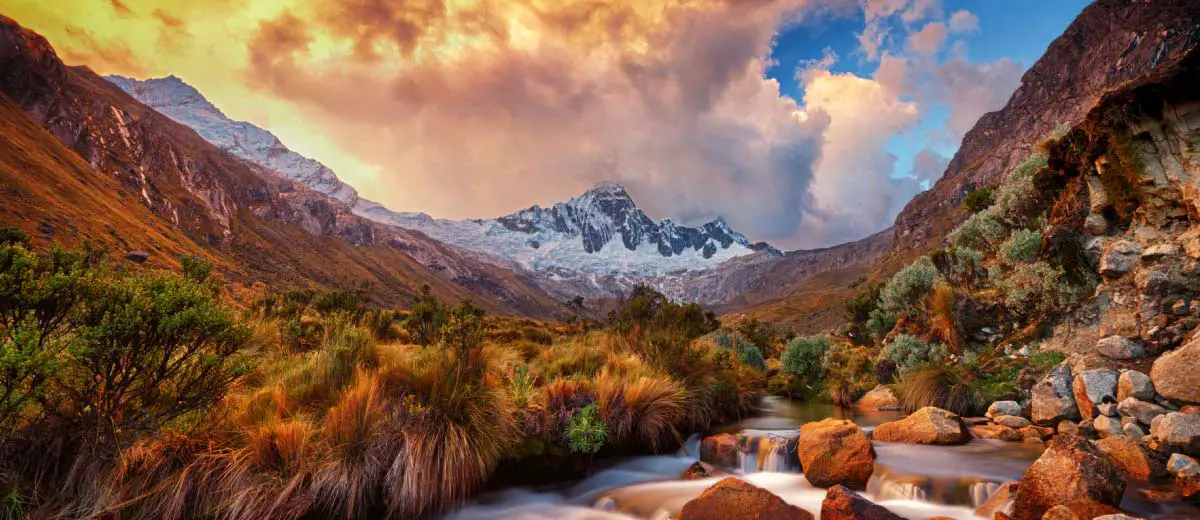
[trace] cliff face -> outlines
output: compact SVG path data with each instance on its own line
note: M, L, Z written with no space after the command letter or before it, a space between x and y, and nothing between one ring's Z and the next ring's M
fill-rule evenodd
M944 174L930 190L915 197L896 218L894 244L879 262L875 274L888 275L941 242L942 238L968 215L961 207L962 195L978 188L996 184L1013 168L1035 151L1037 144L1058 128L1076 126L1105 94L1116 91L1180 59L1200 42L1200 2L1182 1L1133 2L1126 0L1099 0L1085 9L1022 78L1022 84L1003 109L984 115L966 135Z
M0 204L26 208L21 215L6 214L4 224L24 227L39 240L89 240L119 248L132 243L144 244L153 258L176 250L146 239L146 227L184 238L180 248L210 255L233 277L281 284L350 287L372 286L380 303L402 304L424 284L430 284L438 295L448 299L471 298L491 311L550 315L558 304L518 273L479 260L471 253L437 242L420 233L378 224L354 215L343 202L218 149L191 130L144 105L85 67L65 67L44 38L0 15L0 94L18 109L6 117L6 132L23 127L22 116L45 129L49 135L28 133L31 139L53 137L91 168L89 173L105 180L92 195L109 200L71 203L60 197L30 206L20 194L0 191ZM29 181L35 177L50 185L79 181L79 172L59 170L49 161L37 161L20 147L5 155L7 184L38 188ZM106 203L115 201L120 212L141 215L147 211L158 220L123 229L110 225L105 233L89 234L90 227L76 224L85 221L115 221L112 215L99 213ZM160 263L170 264L174 258L158 258Z

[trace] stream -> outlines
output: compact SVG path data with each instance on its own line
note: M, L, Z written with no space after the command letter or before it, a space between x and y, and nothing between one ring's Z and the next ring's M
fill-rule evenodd
M683 481L678 476L698 459L698 439L693 436L677 454L629 458L614 461L581 481L542 489L514 488L480 497L450 515L444 520L569 520L632 519L665 520L676 516L685 503L722 478ZM973 510L1005 482L1019 480L1026 468L1042 454L1042 445L976 439L963 446L935 446L874 442L878 459L864 496L906 518L921 520L937 516L961 519L978 519ZM766 397L760 415L716 430L737 434L745 452L740 454L741 468L735 474L746 481L775 493L786 501L818 515L826 490L811 486L801 474L793 443L801 424L830 417L850 419L869 431L879 424L903 417L897 412L859 413L821 404L800 403L777 397ZM1120 508L1146 519L1200 519L1200 509L1177 501L1152 501L1145 498L1146 486L1130 482Z

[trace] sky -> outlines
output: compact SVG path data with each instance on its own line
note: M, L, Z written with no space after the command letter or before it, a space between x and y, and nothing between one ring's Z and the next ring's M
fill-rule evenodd
M940 176L962 137L983 113L1002 108L1026 70L1088 2L1073 0L473 0L0 0L0 12L45 35L66 63L86 65L99 73L145 78L174 74L194 86L231 118L248 121L274 132L290 149L323 162L366 197L399 211L423 211L442 218L484 218L571 198L600 181L619 181L651 216L695 225L720 216L749 237L789 249L820 247L861 238L888 227L906 202Z

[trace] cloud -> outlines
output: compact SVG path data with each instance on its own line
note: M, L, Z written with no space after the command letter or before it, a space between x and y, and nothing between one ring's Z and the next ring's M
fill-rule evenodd
M901 20L907 24L913 24L931 18L940 18L942 15L942 7L941 0L914 0L912 4L901 13Z
M936 54L942 47L946 41L947 31L945 24L938 22L928 22L921 30L910 35L909 40L909 46L915 51L926 54Z
M930 183L937 180L944 172L951 158L946 157L927 147L917 153L914 157L911 169L912 175L918 182L925 183Z
M977 31L979 27L979 20L977 16L970 12L965 10L957 10L951 17L949 21L950 30L954 33L969 33Z

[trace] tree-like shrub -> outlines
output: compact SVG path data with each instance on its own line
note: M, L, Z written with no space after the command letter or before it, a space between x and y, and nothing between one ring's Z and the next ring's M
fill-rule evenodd
M959 248L967 248L979 251L994 251L998 244L1002 242L1006 236L1007 231L1003 223L998 220L990 209L974 214L948 236L949 243L953 246Z
M787 344L781 356L782 370L802 380L812 382L820 378L823 358L830 345L829 339L823 336L805 336L795 338Z
M1054 314L1062 310L1073 301L1073 291L1064 281L1064 276L1061 268L1040 261L1034 263L1020 265L999 284L1004 293L1005 303L1010 312L1025 316L1040 316Z
M924 301L925 297L933 287L938 272L928 257L922 257L898 272L889 280L880 293L879 308L893 316L915 316L924 310Z
M739 359L742 364L752 367L760 371L766 371L766 362L759 348L753 345L749 345L739 349Z
M916 337L905 334L898 334L885 346L882 353L884 358L894 363L898 368L900 372L905 373L921 365L941 360L946 354L945 346L938 343L927 343Z
M1036 261L1042 249L1043 242L1041 233L1036 231L1021 229L1013 232L1000 248L1000 253L1004 262L1011 265Z
M977 213L986 209L994 203L995 199L995 191L991 188L981 188L970 192L963 199L963 206L969 211L973 213Z
M961 287L972 287L976 284L979 277L983 259L982 253L973 249L965 247L951 247L933 251L930 255L931 262L935 265L940 276L949 283Z

